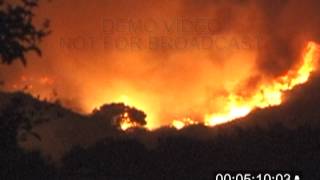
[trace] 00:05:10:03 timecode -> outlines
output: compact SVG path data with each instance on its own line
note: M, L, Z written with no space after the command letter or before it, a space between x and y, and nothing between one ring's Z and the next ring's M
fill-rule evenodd
M248 173L243 174L239 173L233 175L228 173L224 174L219 173L215 175L215 180L294 180L292 179L290 174L276 174L274 175L266 173L267 174L256 174L256 175ZM299 178L298 180L300 180Z

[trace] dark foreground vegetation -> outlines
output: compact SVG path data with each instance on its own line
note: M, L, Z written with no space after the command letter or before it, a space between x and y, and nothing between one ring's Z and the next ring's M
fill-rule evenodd
M44 157L41 152L27 151L20 147L19 142L24 141L26 136L30 136L39 141L43 141L40 134L33 132L33 128L39 124L49 123L50 120L36 117L40 117L38 111L45 111L45 109L55 108L63 116L69 110L64 110L59 105L42 102L20 93L11 94L7 93L1 93L0 114L0 179L137 179L213 179L213 172L223 170L289 170L301 171L306 179L320 179L320 133L318 125L304 123L294 128L290 128L276 121L270 123L267 128L256 125L251 125L245 128L239 125L247 122L233 123L214 128L208 128L200 125L187 128L181 131L177 131L170 128L159 130L155 146L149 146L138 137L153 136L156 132L148 132L141 129L133 130L124 135L117 127L106 123L114 133L114 137L109 137L87 146L74 146L71 150L64 154L63 158L57 162ZM229 133L213 133L205 138L198 138L198 134L217 131ZM107 114L104 119L112 119ZM96 118L91 121L98 121ZM247 121L252 124L251 120Z
M171 128L164 128L151 133L141 129L131 130L126 134L119 129L119 116L125 112L138 124L145 125L145 114L137 109L120 104L112 104L104 106L89 116L84 116L70 111L56 104L40 101L22 93L6 93L0 92L0 179L9 180L24 179L100 179L121 180L132 179L136 180L179 179L213 179L213 172L225 170L276 170L289 171L293 170L302 172L305 180L320 180L320 127L319 123L320 115L318 111L320 104L320 97L319 90L320 82L319 78L313 81L313 87L306 87L302 93L298 91L297 96L292 95L288 103L274 109L257 111L246 118L236 122L213 128L204 127L200 125L191 127L178 131ZM34 26L32 20L34 16L33 10L37 5L38 0L20 0L21 4L17 6L12 6L6 1L0 0L0 28L1 32L0 45L0 64L9 64L18 59L26 65L25 53L32 51L41 54L38 45L42 38L49 33L47 20L39 29ZM63 128L73 120L74 124L64 131L72 131L79 124L90 121L90 134L102 133L97 128L105 127L103 132L110 135L93 143L85 145L65 145L71 146L71 150L66 150L61 159L55 160L49 158L44 151L22 148L21 143L27 141L32 137L33 141L44 142L48 145L52 141L44 138L42 134L36 132L35 128L64 117L64 120L60 120ZM72 138L81 133L82 129L78 127ZM65 135L57 134L57 139L66 138ZM0 87L6 82L0 81ZM148 144L150 139L155 143ZM55 127L50 124L49 129ZM304 97L299 99L293 97Z

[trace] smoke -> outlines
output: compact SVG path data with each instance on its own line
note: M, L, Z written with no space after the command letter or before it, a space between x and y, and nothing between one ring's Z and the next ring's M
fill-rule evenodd
M153 128L168 124L171 120L187 117L201 121L205 114L219 111L224 105L228 94L235 91L245 95L256 89L261 83L282 75L299 63L301 52L308 40L318 41L320 18L317 14L320 10L319 2L315 0L302 1L294 0L257 1L249 0L201 0L153 1L141 0L137 1L119 0L92 1L78 0L56 0L49 3L43 2L37 12L37 18L41 19L45 17L51 19L52 34L42 43L43 53L41 59L31 54L26 69L17 63L9 67L1 66L0 78L5 80L5 89L13 90L13 84L26 83L33 84L33 88L29 91L36 96L45 97L51 96L53 91L65 106L82 113L90 113L94 108L110 102L124 102L145 111L147 115L148 127ZM35 84L34 81L21 83L21 76L37 79L48 77L54 81L51 85Z
M185 137L189 139L204 140L210 140L221 137L239 137L238 132L249 132L253 130L283 127L295 130L303 127L312 129L319 127L319 115L318 110L320 99L318 91L320 84L320 76L319 73L310 79L311 81L296 88L286 94L287 101L280 106L258 109L254 111L247 116L231 122L213 127L209 127L199 124L186 127L180 130L170 127L163 127L152 131L148 131L144 129L131 129L127 131L122 131L110 126L110 119L106 118L96 118L93 116L85 116L74 113L54 105L43 105L47 103L42 102L40 107L32 105L40 102L25 95L20 97L30 105L21 107L27 108L28 112L32 112L40 119L47 119L49 121L36 126L31 130L41 137L40 141L32 136L27 136L27 141L20 143L24 148L40 150L44 155L49 157L55 161L59 160L74 147L89 147L101 140L111 138L116 140L131 139L137 140L145 145L149 148L156 148L159 144L159 139L164 139L168 137ZM11 97L1 94L4 101L1 105L5 106L6 102L10 102L3 97ZM13 97L20 94L12 94Z

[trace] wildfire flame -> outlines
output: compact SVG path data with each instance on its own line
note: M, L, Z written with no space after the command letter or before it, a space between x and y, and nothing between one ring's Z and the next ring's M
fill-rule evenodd
M31 94L39 99L43 100L52 101L52 102L56 100L57 96L57 95L54 89L55 81L55 79L50 77L46 75L40 76L31 76L33 75L22 74L17 81L11 84L9 83L5 88L5 90L10 91L22 91L26 93Z
M228 103L226 107L224 112L211 114L205 116L204 125L212 126L230 121L237 118L243 117L247 115L255 108L263 108L271 106L280 105L282 102L282 96L284 91L290 90L297 85L302 84L308 81L310 74L315 70L316 64L315 60L318 52L318 45L313 42L309 42L305 51L303 55L303 59L302 64L299 68L288 71L288 73L271 82L272 83L262 85L251 98L245 98L236 94L230 94L228 98Z
M250 96L244 96L231 89L226 98L226 102L218 112L204 114L203 120L194 120L189 117L175 119L166 125L170 126L179 130L187 126L202 123L207 126L213 126L231 121L235 119L243 117L247 115L256 108L262 108L279 105L283 102L283 93L291 89L300 84L307 82L311 73L316 70L316 59L318 58L319 46L314 42L308 42L305 49L302 54L301 62L297 67L290 70L284 75L270 81L262 83ZM24 89L32 94L36 96L40 94L44 97L52 97L51 93L46 93L47 87L52 87L55 83L55 79L49 76L34 77L25 75L22 75L18 81L10 86L9 90L13 91L20 89ZM144 98L138 95L137 91L131 91L127 88L126 93L119 96L116 102L122 102L128 105L136 107L148 113L146 129L157 128L161 125L153 123L152 119L156 119L155 115L153 111L156 107L149 104L146 101L150 100L150 98ZM117 122L120 123L120 129L124 131L135 127L139 127L139 125L131 120L127 112L117 117ZM92 109L93 107L97 107L108 102L107 98L101 97L97 98L93 98L87 103L88 109Z
M173 120L173 121L171 125L173 127L179 130L185 127L186 126L192 125L199 124L199 122L195 121L190 118L184 118L181 120Z
M290 90L297 85L302 84L308 81L310 74L315 70L316 64L315 60L318 52L318 45L313 42L309 42L305 51L303 55L303 61L301 66L296 69L290 70L285 75L278 78L274 80L268 84L264 84L255 92L253 96L249 98L245 97L235 94L231 93L228 97L228 101L225 107L223 112L216 113L210 114L206 114L204 118L204 124L207 126L212 126L228 122L233 120L239 118L243 117L247 115L255 108L262 108L279 105L282 103L282 96L284 91ZM182 120L172 120L171 126L177 129L181 129L187 125L195 124L194 121L189 118L186 118Z
M127 112L125 112L125 113L121 115L120 120L120 129L124 131L131 128L138 127L140 126L136 123L132 121L131 120Z

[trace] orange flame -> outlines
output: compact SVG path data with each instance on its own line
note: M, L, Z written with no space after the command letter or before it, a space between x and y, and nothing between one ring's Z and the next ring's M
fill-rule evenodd
M132 121L131 120L127 112L125 112L122 116L121 114L120 121L120 129L124 131L131 128L138 127L140 126L136 123Z
M245 98L240 96L236 94L230 94L228 98L228 103L223 112L205 115L204 125L212 126L230 121L239 118L243 117L247 115L255 108L263 108L271 106L280 105L282 102L282 96L284 91L290 90L297 85L302 84L308 81L310 74L315 70L316 64L315 60L318 52L318 48L317 44L313 42L309 42L303 56L303 61L302 65L298 68L290 71L285 75L276 79L270 83L262 85L251 98Z
M311 73L316 69L316 59L318 58L319 46L314 42L308 42L308 43L301 59L301 64L297 67L290 70L284 75L277 78L269 82L264 83L258 88L254 92L250 97L245 97L235 92L230 91L227 97L226 103L219 112L211 113L204 114L203 122L196 121L188 117L180 119L175 119L168 125L179 130L187 126L202 123L208 126L213 126L219 124L228 122L248 115L253 109L279 105L283 102L283 93L291 89L300 84L307 82ZM123 102L127 105L134 106L146 112L147 114L147 123L146 128L151 129L158 128L160 125L152 120L157 118L155 113L157 104L150 104L150 102L157 101L150 97L143 96L136 90L126 86L120 87L127 90L119 94L115 94L116 99L107 99L109 97L99 96L104 93L92 93L94 94L98 94L99 98L88 98L89 100L84 100L85 108L83 109L92 109L110 101L117 102ZM43 76L39 78L31 77L23 75L18 82L11 85L11 90L23 89L27 84L28 86L27 90L35 95L40 94L44 97L50 97L50 93L46 93L46 88L53 86L55 84L55 79L47 76ZM134 127L139 127L139 125L131 121L127 113L125 113L120 116L120 129L124 131Z
M186 126L198 124L200 122L195 121L190 118L184 118L181 120L173 120L172 124L171 122L171 127L173 127L179 130L185 127Z

